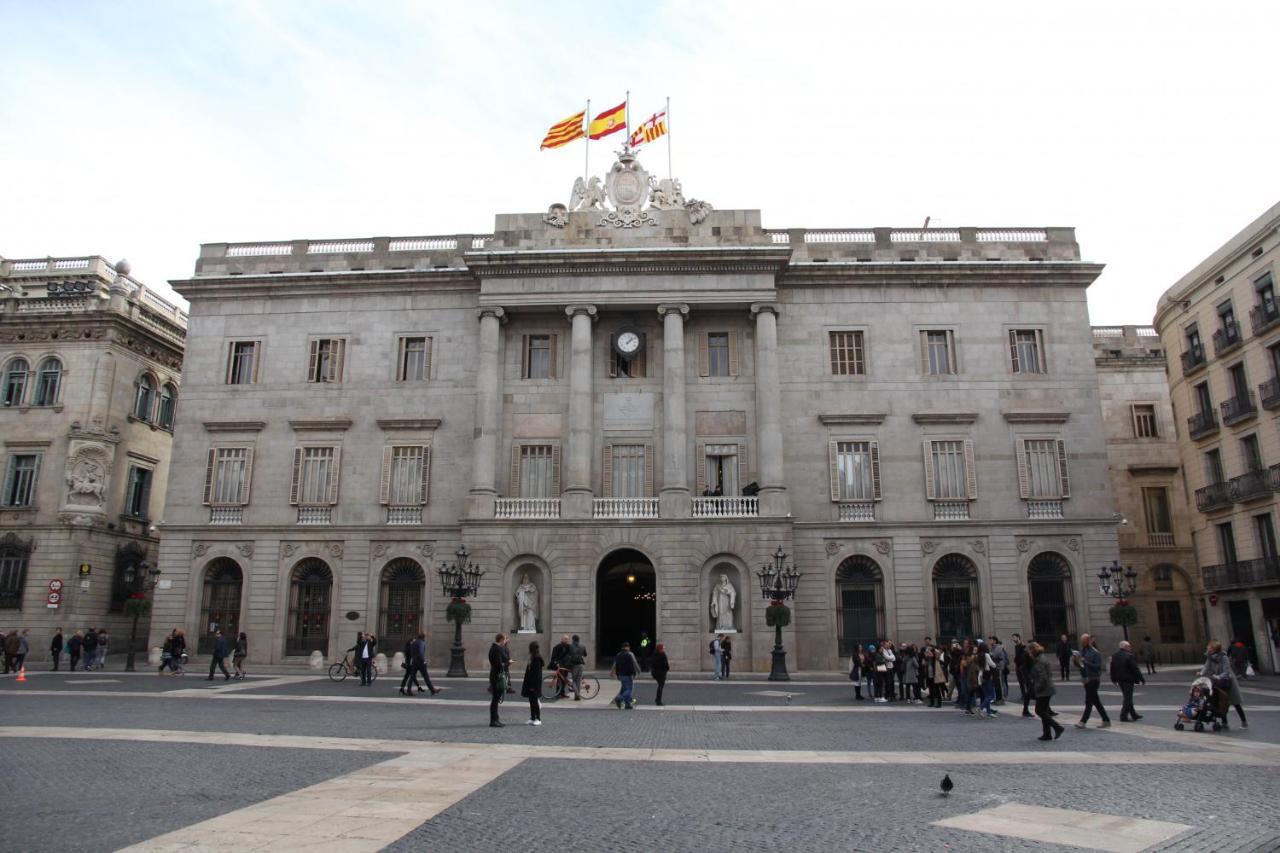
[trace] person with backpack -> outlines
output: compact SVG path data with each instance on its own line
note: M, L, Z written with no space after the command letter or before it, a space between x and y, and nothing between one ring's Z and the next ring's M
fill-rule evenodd
M50 651L53 663L53 671L59 671L60 658L64 650L64 639L61 627L57 627L50 644Z
M95 667L98 641L98 635L96 629L90 627L83 637L82 644L82 648L84 660L84 671L89 671Z
M640 671L639 662L631 651L629 642L623 642L620 650L614 661L610 674L618 678L620 685L620 691L613 701L616 707L620 710L625 707L628 711L634 709L633 686L635 677Z
M657 643L651 663L650 671L657 683L657 690L655 704L660 707L664 705L662 699L666 681L670 666L664 643Z
M1074 725L1081 730L1086 728L1092 709L1096 707L1101 717L1100 729L1111 727L1110 719L1099 698L1099 690L1102 667L1102 656L1094 644L1092 637L1087 633L1080 636L1080 650L1074 653L1077 665L1080 668L1085 690L1085 703L1083 717Z
M721 635L716 635L710 642L709 647L709 651L713 657L713 680L721 680L723 665L723 651ZM624 647L628 647L624 643Z

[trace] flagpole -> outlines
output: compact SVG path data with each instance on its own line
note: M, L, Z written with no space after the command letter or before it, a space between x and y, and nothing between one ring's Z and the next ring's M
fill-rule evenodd
M587 125L588 133L585 134L584 175L584 182L589 181L589 149L590 137L589 132L590 124L590 99L586 100L586 109L584 113L584 121Z
M627 89L624 110L624 122L625 126L624 131L626 135L626 140L624 144L624 150L630 150L630 140L629 119L630 115L629 104L629 91Z
M670 100L669 95L666 99L666 119L668 142L668 179L673 178L672 165L672 158L671 123Z

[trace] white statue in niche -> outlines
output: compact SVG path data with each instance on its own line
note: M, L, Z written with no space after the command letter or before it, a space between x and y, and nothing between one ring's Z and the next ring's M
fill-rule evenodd
M710 601L711 615L715 621L714 630L719 633L727 633L736 632L733 614L736 601L736 591L726 574L722 573L718 584L713 588Z
M527 572L522 577L521 584L517 587L515 595L520 621L519 633L536 633L537 629L538 607L538 589L530 580Z

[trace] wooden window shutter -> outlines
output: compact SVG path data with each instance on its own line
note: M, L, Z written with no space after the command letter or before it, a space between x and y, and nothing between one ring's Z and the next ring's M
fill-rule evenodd
M321 381L321 377L318 376L319 346L319 340L312 340L310 343L310 348L309 365L307 377L307 382L312 382Z
M333 357L331 360L331 382L343 382L346 339L334 339L333 344Z
M1030 489L1028 465L1028 461L1025 444L1025 439L1017 439L1015 443L1016 459L1017 470L1019 485L1019 494L1022 499L1028 499L1030 496Z
M142 485L140 501L141 517L146 518L150 518L150 500L152 484L154 477L154 470L149 470L149 474ZM37 455L35 475L38 477L39 465L41 457Z
M330 505L336 505L338 502L341 462L342 447L334 447L333 452L329 476L327 500Z
M738 466L738 494L741 495L743 487L747 485L748 481L747 446L742 443L737 444Z
M522 449L519 444L513 444L511 451L511 460L508 496L514 498L520 496L520 487L521 459Z
M1068 471L1067 457L1065 449L1065 442L1060 439L1056 441L1058 462L1059 467L1061 491L1061 498L1070 498L1070 489Z
M244 471L238 496L240 505L248 505L250 500L254 455L254 448L245 448L245 462Z
M608 374L609 378L616 378L618 374L617 365L618 356L615 349L616 335L611 334L609 340L608 363Z
M549 342L549 379L558 379L558 366L559 334L551 334Z
M654 443L650 441L644 443L644 452L645 458L644 462L645 494L648 497L654 497Z
M695 470L695 486L697 496L703 496L707 489L706 474L706 446L705 442L697 442L696 447Z
M882 496L880 465L880 459L878 447L878 442L872 441L869 446L872 474L873 496L873 500L880 500Z
M612 466L612 445L606 443L603 449L602 490L604 497L613 497Z
M708 333L704 332L698 332L698 376L705 377L709 376L709 340Z
M292 470L292 476L289 501L291 505L297 505L299 502L303 457L304 451L302 447L295 448Z
M234 358L236 343L233 341L228 343L226 367L224 384L231 384L233 373Z
M1039 364L1040 372L1048 375L1047 350L1045 345L1043 329L1036 329L1035 336L1039 358Z
M1010 330L1009 335L1012 369L1014 373L1020 372L1017 345L1017 334L1016 330Z
M205 485L203 501L203 505L210 505L212 501L216 459L216 449L210 448L207 455L207 461Z
M832 440L828 442L829 458L829 475L830 497L833 502L838 502L840 499L840 481L838 460L839 446L839 442Z
M404 336L400 336L397 340L398 343L397 348L396 361L394 367L394 381L408 381L406 357L408 338Z
M972 500L977 498L977 481L974 448L972 440L965 439L964 444L964 457L967 492L967 497Z
M529 335L521 335L521 378L526 379L530 378L529 339Z
M259 369L264 350L262 342L258 341L253 343L253 359L252 382L256 384L259 380Z
M635 357L631 363L631 373L633 378L643 378L647 376L647 335L644 333L640 333L640 346Z
M951 374L958 374L958 353L956 349L954 333L951 329L946 331L947 350L948 368Z
M930 372L929 349L928 345L929 333L927 330L921 330L919 334L920 370L922 374L928 375Z
M419 503L424 505L429 502L429 491L431 460L431 444L426 444L421 446L422 458L422 475L419 494Z
M552 486L553 496L558 497L561 493L561 448L559 444L552 444Z
M432 377L432 373L434 341L433 337L426 337L424 343L424 356L423 381L429 381Z
M730 332L728 335L728 344L729 376L737 376L739 373L739 340L740 336L738 332Z
M380 504L385 505L390 503L391 478L394 456L394 447L388 445L383 448L381 477L380 482L379 500Z
M933 442L930 440L923 440L923 452L925 473L926 493L927 500L935 500L937 497L933 452Z

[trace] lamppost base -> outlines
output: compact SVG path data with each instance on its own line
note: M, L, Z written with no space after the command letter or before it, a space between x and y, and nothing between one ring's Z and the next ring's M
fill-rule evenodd
M790 681L790 677L787 671L786 664L786 652L780 645L773 648L772 655L772 663L768 681Z
M449 668L445 677L454 677L467 678L468 674L465 664L464 647L458 643L451 647L451 658Z
M126 655L126 661L125 672L135 672L135 652L131 651Z

